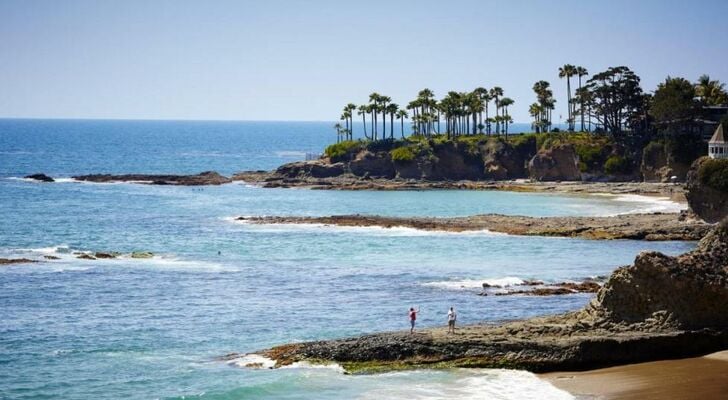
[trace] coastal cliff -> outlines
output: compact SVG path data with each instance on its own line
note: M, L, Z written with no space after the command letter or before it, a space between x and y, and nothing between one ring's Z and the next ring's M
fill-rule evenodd
M430 367L500 367L524 369L533 371L578 370L645 361L695 356L728 348L728 228L728 221L723 221L702 239L694 251L675 257L655 252L644 252L637 256L633 265L617 269L587 306L576 312L507 323L498 326L476 325L461 327L456 335L448 335L444 328L429 329L415 334L401 332L383 333L346 339L289 344L256 353L271 358L279 367L300 361L337 362L350 372L371 372L405 368ZM230 354L225 359L233 359L242 355Z
M324 156L320 159L286 164L277 169L269 178L287 181L344 177L367 179L385 179L433 181L484 181L526 179L541 181L628 181L638 179L640 174L629 161L624 149L604 137L582 134L552 134L517 135L511 138L479 136L458 137L453 139L435 138L414 138L373 142L351 141L338 143L327 148Z
M716 222L728 216L728 159L716 160L706 157L702 157L693 163L687 176L688 176L686 187L686 197L691 210L706 221L711 222Z

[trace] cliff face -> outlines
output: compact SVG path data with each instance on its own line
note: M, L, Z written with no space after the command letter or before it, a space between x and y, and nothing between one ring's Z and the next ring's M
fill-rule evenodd
M573 146L569 145L560 145L544 150L538 150L535 138L528 138L514 143L496 139L477 142L463 142L451 141L443 142L429 141L426 146L413 145L375 148L363 148L355 146L343 153L335 156L318 160L292 163L281 166L275 173L281 178L327 178L347 175L363 178L410 179L436 181L479 180L507 180L527 178L546 181L566 180L571 181L581 180L581 174L578 167L579 159ZM401 158L393 156L393 150L404 146L412 156Z
M597 320L606 320L620 323L662 326L683 329L699 329L709 327L728 329L728 219L705 236L700 242L696 250L677 257L670 257L658 252L644 252L637 256L633 265L616 270L586 310L586 314Z
M685 163L678 162L668 149L664 144L655 142L650 144L644 148L640 169L644 182L669 182L674 175L678 181L685 181L690 165Z
M690 170L687 175L686 191L686 195L690 209L707 222L716 222L728 216L728 160L713 160L706 157L702 157L693 163Z
M561 145L550 149L541 151L532 158L528 165L530 178L540 181L573 181L581 179L581 174L578 167L578 159L574 147L570 145Z

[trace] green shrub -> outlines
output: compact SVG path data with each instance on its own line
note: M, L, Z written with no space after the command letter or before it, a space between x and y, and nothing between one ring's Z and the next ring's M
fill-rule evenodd
M728 159L708 159L701 164L698 173L700 182L716 190L728 193Z
M325 155L333 160L339 160L348 154L357 149L358 149L362 142L356 141L344 141L339 143L333 144L329 146L325 150Z
M630 164L628 160L622 156L612 155L606 160L604 167L605 172L609 174L626 174L630 172Z
M580 161L579 167L582 172L586 172L590 170L594 170L598 168L598 166L602 165L604 157L603 154L603 147L599 145L595 145L577 144L575 149Z
M393 161L398 162L410 162L414 160L416 156L415 152L413 148L409 146L403 146L390 151L390 154Z

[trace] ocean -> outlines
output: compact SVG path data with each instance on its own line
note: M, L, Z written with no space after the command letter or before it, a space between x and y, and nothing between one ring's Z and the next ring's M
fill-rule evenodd
M329 122L100 121L96 120L0 120L0 258L57 256L58 260L0 267L0 399L342 399L410 398L568 399L572 397L527 372L500 370L411 371L359 376L344 375L338 366L297 365L277 370L253 370L217 358L232 352L249 352L289 342L332 338L408 328L407 308L421 307L420 327L444 325L448 306L456 307L461 323L496 322L579 309L591 299L589 294L547 297L477 296L483 282L508 283L530 278L553 282L607 275L616 267L630 263L642 249L678 254L696 246L690 242L594 241L576 239L511 236L486 232L436 233L410 229L344 228L321 226L258 226L235 222L235 216L286 215L379 214L397 216L461 216L489 212L535 216L595 215L678 210L683 207L666 199L632 196L598 196L469 191L386 192L266 189L240 183L211 187L190 187L79 183L69 176L88 173L195 173L212 169L227 175L244 170L268 169L318 153L336 138ZM116 251L126 254L114 260L83 260L75 252ZM39 171L60 179L54 184L26 181L23 176ZM134 259L127 255L134 251L153 251L152 259Z

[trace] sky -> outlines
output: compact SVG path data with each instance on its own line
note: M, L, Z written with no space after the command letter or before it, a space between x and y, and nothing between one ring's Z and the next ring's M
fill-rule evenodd
M371 91L387 95L404 106L423 88L431 88L439 98L450 90L467 91L479 86L500 86L516 103L509 109L516 122L529 122L528 107L535 99L531 86L539 79L551 82L557 102L555 117L566 114L566 81L558 79L558 67L568 63L586 67L591 74L619 64L629 66L642 78L643 88L650 92L667 76L682 76L694 81L701 73L728 82L728 1L619 0L499 1L479 0L357 1L296 0L180 1L72 1L0 0L0 118L75 118L336 121L345 103L365 104Z

